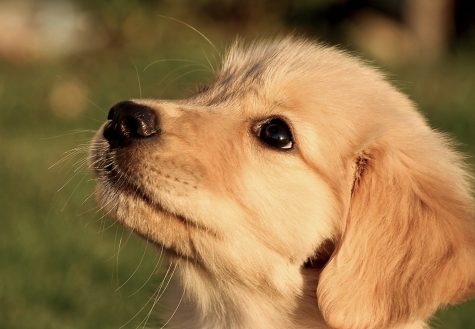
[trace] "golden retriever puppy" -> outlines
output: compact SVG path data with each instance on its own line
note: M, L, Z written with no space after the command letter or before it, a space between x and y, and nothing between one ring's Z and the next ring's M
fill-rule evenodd
M90 159L97 181L97 197L102 206L114 219L165 250L176 271L166 299L169 313L162 311L169 328L286 329L309 328L362 329L427 329L426 321L439 307L463 301L475 293L475 235L472 222L474 211L467 172L459 155L445 136L431 129L409 100L386 81L380 73L341 51L295 38L233 47L210 85L186 100L136 100L121 102L112 107L106 122L98 132L92 144Z

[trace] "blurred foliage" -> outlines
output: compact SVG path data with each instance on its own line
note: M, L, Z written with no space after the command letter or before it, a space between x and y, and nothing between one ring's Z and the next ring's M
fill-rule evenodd
M154 316L147 320L154 292L160 284L162 269L155 276L159 253L140 239L112 223L96 207L93 194L93 184L86 168L87 144L106 117L108 108L119 100L139 97L176 98L192 93L195 84L210 78L212 73L209 65L218 65L220 57L206 41L190 28L171 19L159 17L157 13L178 18L197 27L211 39L222 52L238 33L246 37L265 36L296 29L291 17L296 17L295 11L286 11L290 3L292 8L325 7L332 1L276 1L275 8L286 17L271 12L267 16L258 11L230 20L214 19L207 6L217 1L200 0L183 7L182 1L138 1L113 0L106 2L79 0L80 5L93 12L97 24L113 31L112 41L105 48L51 61L14 64L0 60L0 152L3 156L0 162L0 210L0 328L16 329L71 328L135 328L147 322L148 326L158 323ZM459 45L437 63L394 66L378 63L388 73L389 79L412 98L426 115L431 125L454 136L460 143L460 149L471 155L470 161L474 164L475 146L475 74L474 49ZM439 312L433 326L448 329L462 329L475 328L475 302ZM300 31L312 38L322 38L320 34L305 29ZM237 1L223 1L224 8L233 8ZM268 8L264 2L260 10Z

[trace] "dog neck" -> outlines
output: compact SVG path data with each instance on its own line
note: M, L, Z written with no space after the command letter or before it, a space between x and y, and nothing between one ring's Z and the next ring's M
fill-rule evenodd
M166 328L173 329L187 328L192 329L251 329L255 328L296 329L312 328L317 329L331 329L324 321L319 311L315 295L315 289L318 278L318 269L301 268L300 273L301 281L293 286L286 294L276 294L272 296L265 292L233 284L227 284L223 282L213 281L199 270L188 267L182 268L178 266L176 275L170 282L164 297L164 307L161 311L162 321ZM428 329L424 321L417 321L412 323L402 324L386 329Z
M187 266L180 267L181 263L177 269L177 273L167 290L165 298L166 312L162 311L164 323L168 322L166 328L215 329L227 328L233 329L268 328L284 329L293 328L297 329L304 328L327 329L317 307L315 292L316 277L312 270L304 269L295 269L299 272L294 277L300 277L300 280L288 283L292 286L284 289L260 288L252 287L233 282L225 282L212 279L198 268ZM268 282L269 286L273 286L274 282Z

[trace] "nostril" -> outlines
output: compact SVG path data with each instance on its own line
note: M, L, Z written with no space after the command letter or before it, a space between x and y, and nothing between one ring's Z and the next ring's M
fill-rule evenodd
M154 111L141 110L140 112L136 112L132 115L125 118L126 126L128 126L131 132L137 136L144 137L148 137L157 133L158 132L157 117Z
M104 137L108 140L111 147L124 146L129 144L137 139L150 137L160 132L158 116L154 110L147 106L128 101L123 101L113 106L110 110L108 116L109 121L104 128Z
M103 133L103 137L107 140L108 140L111 145L112 145L112 142L115 138L115 130L111 121L108 121L104 126Z

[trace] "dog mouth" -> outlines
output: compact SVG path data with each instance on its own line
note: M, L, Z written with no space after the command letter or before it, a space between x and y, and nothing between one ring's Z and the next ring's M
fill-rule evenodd
M117 162L109 152L104 155L104 161L105 165L97 170L99 178L105 180L113 191L125 194L133 198L139 199L161 212L168 212L159 204L153 200L140 184L136 183L127 173L119 169Z
M174 211L170 211L154 198L150 194L135 178L124 169L120 167L120 163L114 154L113 150L109 149L102 154L92 154L93 157L98 159L95 163L93 170L98 180L98 183L101 184L115 195L121 195L134 200L138 200L155 213L171 218L191 233L198 231L208 234L214 234L210 229L199 224ZM152 237L148 234L141 232L139 227L129 227L132 231L159 249L164 251L173 260L177 260L181 259L186 261L193 260L193 263L199 263L198 255L195 253L183 252L178 248L171 246L166 246L157 239ZM110 203L110 200L104 200L103 204Z
M131 197L139 199L152 208L157 212L171 215L181 222L185 224L204 229L199 225L189 220L182 215L169 211L161 204L151 197L149 193L127 173L119 169L117 162L110 153L106 153L106 161L107 165L104 166L102 170L102 176L112 188L119 193L123 193Z

